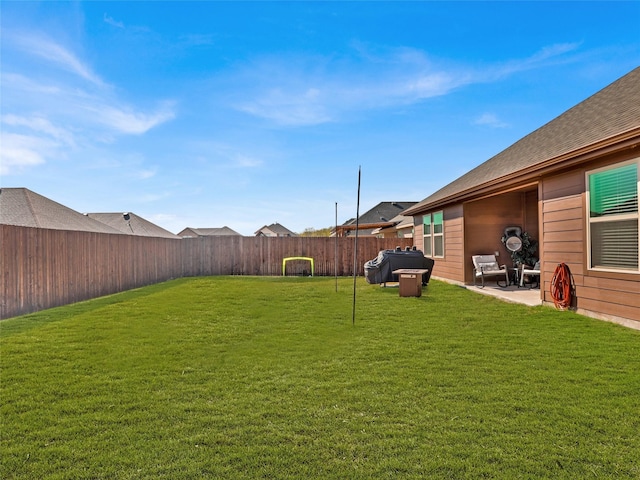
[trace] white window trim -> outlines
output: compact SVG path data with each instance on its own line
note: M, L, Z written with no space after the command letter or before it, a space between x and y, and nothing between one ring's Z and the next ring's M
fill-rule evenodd
M640 275L640 263L637 271L635 270L607 267L592 267L591 240L591 225L595 223L604 222L638 220L639 233L640 231L640 207L638 212L616 215L614 219L610 217L597 217L591 218L590 209L590 197L589 176L601 172L633 164L637 164L638 168L637 191L640 195L640 157L627 161L615 163L607 166L591 170L585 172L585 181L586 203L585 207L586 231L587 271L633 274Z
M426 256L433 257L433 240L432 242L433 235L433 214L425 214L422 216L423 228L423 252ZM425 228L424 217L427 215L429 215L430 219L429 230L429 234L425 234ZM430 248L428 254L426 246L428 240Z
M425 215L430 215L431 219L430 230L430 234L425 235L423 230L423 249L426 250L425 245L428 237L430 245L430 252L431 252L428 256L432 258L445 258L445 244L444 231L445 227L444 212L443 210L438 210L440 211L431 212ZM442 216L442 233L435 233L435 227L434 218L439 212ZM442 238L442 255L435 255L435 240L436 236ZM424 224L424 214L423 216L423 226Z

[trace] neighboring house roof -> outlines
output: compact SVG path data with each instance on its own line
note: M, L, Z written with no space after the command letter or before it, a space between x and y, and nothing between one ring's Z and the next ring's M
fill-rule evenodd
M392 219L405 210L416 204L417 202L404 201L400 202L396 201L390 202L381 202L371 209L360 215L358 223L361 224L373 224L390 223ZM352 218L343 224L344 226L356 224L356 219Z
M377 235L383 231L395 226L400 222L399 217L403 211L416 204L418 202L402 201L394 201L392 202L381 202L360 216L358 222L358 233L364 235ZM333 235L343 236L347 235L356 230L356 219L352 218L335 229Z
M404 215L400 215L391 220L398 223L394 227L398 230L409 228L413 228L414 226L413 217Z
M178 236L185 237L212 236L241 236L241 234L226 226L216 228L194 228L188 227L178 233Z
M278 223L274 223L270 225L265 225L255 232L255 236L280 236L278 237L287 236L297 236L297 234L291 231L285 227Z
M640 66L626 75L528 135L498 154L436 192L408 210L403 214L412 215L433 207L460 200L481 188L525 174L556 166L579 154L606 147L637 135L640 128Z
M0 188L0 224L39 228L61 230L84 231L93 232L122 234L118 230L49 199L25 188Z
M407 229L412 229L414 225L412 216L408 216L399 214L390 220L390 225L386 227L384 226L378 227L370 233L375 234L382 233L388 231L393 230L397 231Z
M373 235L379 232L379 229L383 229L394 226L396 222L396 217L404 211L417 203L409 201L395 201L391 202L381 202L371 209L360 215L358 222L358 231L363 234L368 235ZM347 221L335 229L338 235L347 234L355 229L357 219L353 218Z
M125 234L140 236L172 238L181 238L176 235L149 221L131 212L124 213L90 213L86 214L88 217L103 223Z

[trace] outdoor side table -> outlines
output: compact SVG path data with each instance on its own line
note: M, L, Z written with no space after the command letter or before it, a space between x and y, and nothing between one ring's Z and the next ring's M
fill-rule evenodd
M399 279L399 297L420 297L422 294L422 283L423 275L428 272L428 269L399 269L392 272L394 275L398 275Z

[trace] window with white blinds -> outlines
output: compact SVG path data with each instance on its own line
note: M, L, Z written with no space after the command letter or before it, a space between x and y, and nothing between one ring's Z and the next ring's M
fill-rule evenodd
M640 159L587 173L589 216L588 220L589 234L589 268L596 269L630 271L639 272L639 227L640 219L638 205L639 180L638 175Z

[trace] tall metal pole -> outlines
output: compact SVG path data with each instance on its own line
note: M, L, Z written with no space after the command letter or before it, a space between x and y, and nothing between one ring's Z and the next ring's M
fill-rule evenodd
M352 325L356 324L355 323L356 299L356 289L357 271L358 243L359 221L360 190L361 178L361 168L359 165L358 176L357 201L356 224L355 242L354 251L353 278L353 296L352 319Z
M338 227L338 204L339 203L335 202L335 245L334 249L335 281L335 289L338 293Z

